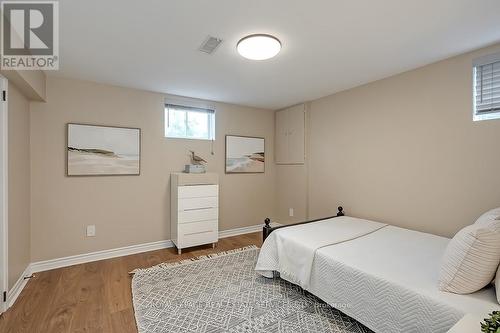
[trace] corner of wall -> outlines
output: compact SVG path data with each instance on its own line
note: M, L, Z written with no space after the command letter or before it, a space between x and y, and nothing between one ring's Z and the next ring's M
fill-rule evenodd
M7 97L9 118L8 123L8 162L9 166L8 171L8 182L16 185L8 187L8 221L9 227L8 258L9 292L18 285L18 281L23 278L23 273L29 265L31 261L31 216L30 212L31 190L30 137L30 104L28 99L13 82L9 82L8 93Z
M8 79L10 84L14 84L19 90L28 100L39 101L46 101L46 80L47 80L45 72L38 70L26 70L22 71L12 70L4 70L0 72L1 75Z

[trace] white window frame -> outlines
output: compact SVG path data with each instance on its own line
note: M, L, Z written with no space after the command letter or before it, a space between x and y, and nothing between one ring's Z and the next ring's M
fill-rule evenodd
M477 93L476 89L477 85L476 83L477 71L478 67L488 65L493 63L500 62L500 53L495 53L478 58L473 60L473 90L472 88L473 94L472 98L473 100L473 110L472 108L473 116L473 121L479 121L496 119L500 119L500 110L495 112L487 113L477 113L476 97Z
M215 117L216 111L214 107L209 105L192 103L187 103L181 102L171 101L165 103L164 110L164 137L170 139L179 139L196 140L215 141ZM186 136L174 136L168 134L168 126L169 108L168 110L169 105L186 109L185 117L185 121L186 129L188 128L187 123L188 119L187 118L188 112L199 112L207 114L208 120L208 138L202 138Z

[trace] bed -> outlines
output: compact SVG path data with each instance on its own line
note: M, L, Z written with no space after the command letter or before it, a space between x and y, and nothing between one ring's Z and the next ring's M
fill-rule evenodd
M270 228L268 223L264 230L265 239L256 267L257 272L267 277L273 277L277 272L282 278L298 285L377 332L446 332L467 313L484 316L493 310L500 310L493 287L488 287L472 294L460 295L438 291L438 275L441 258L450 239L429 234L396 227L377 222L343 216L341 208L338 216L281 228Z

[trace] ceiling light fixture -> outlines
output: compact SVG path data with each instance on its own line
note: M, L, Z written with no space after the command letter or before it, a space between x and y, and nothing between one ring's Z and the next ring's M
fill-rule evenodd
M248 59L253 60L264 60L272 58L280 52L281 48L281 42L275 37L270 35L264 34L255 34L244 37L238 41L237 46L237 50L240 55Z

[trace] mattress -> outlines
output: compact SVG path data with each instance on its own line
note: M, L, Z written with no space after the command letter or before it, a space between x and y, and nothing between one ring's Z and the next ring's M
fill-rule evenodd
M322 299L329 304L359 321L376 332L446 332L467 313L483 316L493 310L500 310L500 306L497 302L494 288L489 287L470 295L460 295L442 292L437 289L440 260L450 239L391 226L388 226L377 231L349 241L321 248L316 251L311 273L309 291Z
M308 289L312 264L317 250L323 247L349 241L356 238L361 237L387 226L386 224L350 217L338 217L324 220L313 223L282 228L270 234L262 246L258 260L255 269L258 273L266 277L273 277L272 271L276 271L280 272L281 277L288 281L298 285L307 290Z

